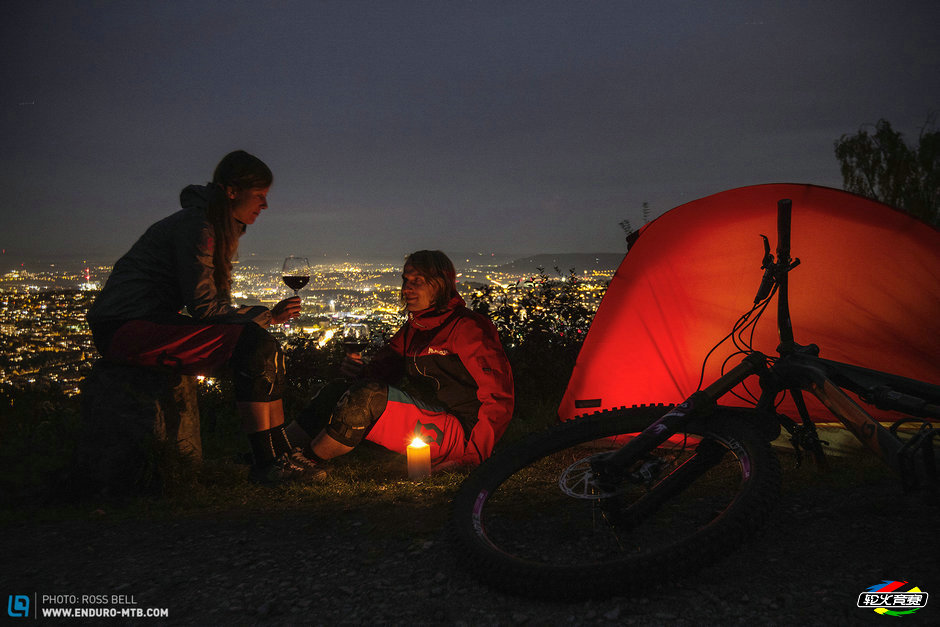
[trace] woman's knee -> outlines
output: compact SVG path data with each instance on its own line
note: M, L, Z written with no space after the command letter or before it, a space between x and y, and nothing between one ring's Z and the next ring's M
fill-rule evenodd
M278 342L265 330L256 324L250 322L245 327L232 355L231 362L234 373L233 377L236 400L246 402L266 402L280 399L283 393L285 378L285 361L284 354Z

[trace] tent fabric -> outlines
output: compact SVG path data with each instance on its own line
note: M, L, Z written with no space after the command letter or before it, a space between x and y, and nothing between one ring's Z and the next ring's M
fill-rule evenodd
M706 353L730 332L737 318L751 308L761 278L762 234L768 237L775 255L777 200L792 199L791 256L802 261L790 274L790 300L795 339L800 344L817 343L821 357L940 384L940 231L884 204L836 189L800 184L766 184L724 191L674 208L646 226L620 265L597 311L558 411L563 420L602 410L642 404L681 402L697 389ZM775 301L765 310L754 336L752 348L773 356L778 344ZM725 360L735 351L729 340L709 357L703 374L705 386L740 359ZM814 421L834 420L818 401L806 395ZM863 406L881 420L897 419L897 415ZM779 410L794 417L798 416L789 398ZM726 396L722 404L745 405L745 401ZM757 391L756 380L748 387Z

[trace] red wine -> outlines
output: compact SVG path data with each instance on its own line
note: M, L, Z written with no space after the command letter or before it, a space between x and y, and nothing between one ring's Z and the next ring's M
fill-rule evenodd
M352 340L350 341L344 341L343 344L344 348L347 353L360 353L368 347L370 343L356 340Z
M309 276L286 275L282 277L285 284L290 288L297 291L303 288L309 281Z

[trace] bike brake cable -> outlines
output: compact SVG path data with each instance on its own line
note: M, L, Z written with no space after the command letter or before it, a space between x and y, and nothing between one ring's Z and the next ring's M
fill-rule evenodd
M723 344L730 339L739 352L747 352L741 350L735 339L735 335L742 326L746 328L748 319L759 306L756 305L747 312L740 316L733 326L731 332L720 340L711 348L703 359L698 383L696 390L701 390L704 379L705 369L708 361L713 353Z

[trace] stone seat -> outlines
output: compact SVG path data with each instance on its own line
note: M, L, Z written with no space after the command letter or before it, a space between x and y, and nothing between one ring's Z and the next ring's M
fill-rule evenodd
M81 393L82 431L76 448L75 461L75 482L84 491L100 494L121 495L152 491L159 486L161 478L160 462L173 457L184 458L197 463L202 460L202 451L196 377L182 374L169 368L144 367L115 364L99 358L83 383Z

